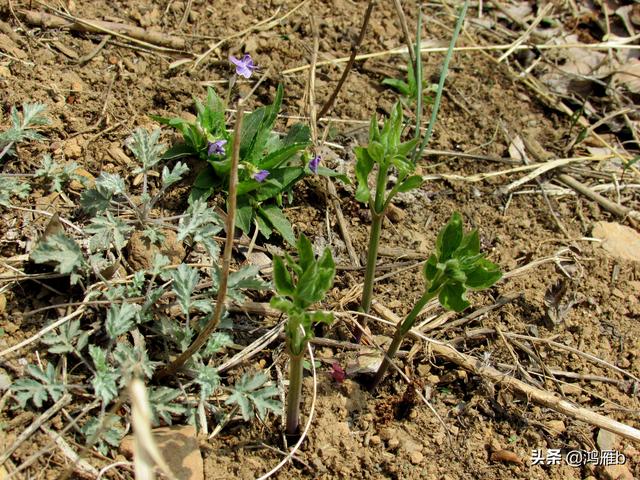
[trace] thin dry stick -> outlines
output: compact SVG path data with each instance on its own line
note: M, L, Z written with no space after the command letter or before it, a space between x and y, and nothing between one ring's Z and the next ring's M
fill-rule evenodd
M640 442L640 431L634 428L562 399L551 393L530 385L492 367L484 365L478 359L460 352L450 346L432 339L412 329L410 334L428 342L433 353L475 374L486 378L505 387L512 387L535 402L576 419L615 433L633 441ZM401 319L392 313L388 318L392 324L397 324ZM511 335L505 332L505 336L509 337Z
M319 113L318 117L321 118L325 116L332 107L356 59L358 50L363 41L369 21L375 2L375 0L369 0L359 35L356 41L352 44L350 57L340 79L334 90Z
M54 431L43 425L39 428L46 433L55 443L63 454L74 464L75 474L93 479L97 477L99 473L99 471L85 460L80 457L58 432Z
M511 53L528 38L531 33L549 12L553 8L553 4L549 3L541 10L536 18L532 23L526 30L512 45L509 49L500 56L497 62L500 63L511 55Z
M237 115L234 136L232 160L230 170L228 201L228 212L226 220L226 227L227 237L223 254L223 260L214 313L212 318L189 347L170 364L158 373L156 378L161 379L169 375L173 375L188 359L204 345L220 322L225 302L229 272L234 241L235 222L237 202L238 169L240 150L240 135L243 116L242 100L239 100L237 108Z
M71 30L102 33L106 33L143 46L151 49L170 52L176 52L184 49L186 44L183 38L169 36L159 32L148 31L142 28L118 23L84 19L71 16L52 9L57 14L53 15L41 12L22 10L20 12L27 24L48 28L67 28Z
M65 394L48 409L32 422L32 424L23 431L18 437L13 444L0 454L0 465L4 464L5 461L10 458L17 448L31 436L36 431L57 413L61 409L69 403L72 397L68 394Z
M313 47L311 63L311 68L309 74L309 87L308 91L309 105L309 117L314 145L318 146L317 122L315 99L315 67L317 60L317 56L319 45L319 35L314 17L311 15L310 20L313 37ZM338 198L337 192L334 184L331 178L327 176L326 181L330 202L334 209L339 229L352 263L355 267L360 267L360 262L352 242L344 216Z
M410 61L412 65L416 65L415 55L410 33L408 27L405 15L401 5L400 0L394 0L394 6L396 10L403 34L404 40L406 44L409 57ZM421 8L420 4L418 8Z

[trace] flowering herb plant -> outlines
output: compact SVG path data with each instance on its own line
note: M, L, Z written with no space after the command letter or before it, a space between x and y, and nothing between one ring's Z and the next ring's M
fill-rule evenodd
M419 313L430 300L437 297L440 303L445 309L459 312L470 306L466 296L468 290L480 290L488 288L500 279L502 275L498 266L485 258L480 252L480 242L477 229L464 235L461 215L456 211L437 236L435 253L430 256L424 267L425 291L405 319L397 325L395 333L386 355L375 377L371 389L375 388L383 378L404 338L413 326Z
M290 244L295 244L295 237L291 226L281 210L284 194L291 194L293 186L307 174L315 174L344 177L329 169L319 165L320 157L312 157L306 150L310 144L310 130L305 124L294 124L283 137L272 131L283 100L283 87L279 84L273 104L260 107L245 117L240 134L240 165L238 173L238 201L236 225L247 234L254 223L267 239L275 229ZM233 134L227 130L224 103L210 87L205 104L195 99L197 115L195 123L179 118L152 117L157 121L175 128L183 134L184 142L169 149L163 157L172 159L187 156L194 156L208 162L209 166L196 177L190 197L190 201L200 198L205 199L217 190L224 190L228 184L231 160L231 149L227 147L233 143ZM232 57L238 74L244 76L251 73L255 67L247 54L241 61Z
M298 431L304 355L308 342L313 336L313 325L320 323L329 324L333 322L333 314L329 312L307 310L311 305L322 300L333 284L336 268L330 251L327 247L319 258L315 258L310 241L302 234L297 243L298 261L286 254L284 258L273 256L273 280L278 296L271 299L271 305L287 315L287 323L285 329L287 351L290 357L289 378L289 388L287 404L286 434L295 435Z

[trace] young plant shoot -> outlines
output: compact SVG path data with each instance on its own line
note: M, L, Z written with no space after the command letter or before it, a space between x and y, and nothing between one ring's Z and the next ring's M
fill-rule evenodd
M431 299L438 297L440 303L445 309L460 312L469 306L466 296L468 290L480 290L488 288L500 279L502 275L498 266L486 259L480 252L480 243L477 229L464 235L461 215L456 211L439 233L436 243L436 252L430 256L424 267L425 291L406 318L397 325L395 333L386 355L371 385L371 391L381 382L405 336L412 328L419 313Z
M304 356L309 340L313 337L313 326L319 323L331 324L333 320L333 314L329 312L308 310L311 305L322 300L333 284L335 273L335 265L330 250L326 248L319 258L315 258L310 241L302 234L297 242L298 259L296 261L286 253L284 258L275 256L273 260L273 279L278 296L271 299L271 305L288 316L285 329L287 351L290 357L289 378L289 389L287 403L286 434L297 435L299 428L299 418Z
M403 115L400 103L396 103L389 118L384 123L382 130L380 130L375 116L371 119L368 147L355 147L357 184L356 199L361 202L367 203L371 211L372 219L368 249L367 263L362 297L361 310L365 313L369 312L372 300L373 284L382 224L387 210L396 193L409 191L418 187L422 184L422 176L413 175L416 167L409 157L418 141L417 137L404 143L400 141L403 127ZM388 191L389 175L395 170L397 178L395 185ZM375 188L373 192L369 189L369 178L373 172L375 179Z

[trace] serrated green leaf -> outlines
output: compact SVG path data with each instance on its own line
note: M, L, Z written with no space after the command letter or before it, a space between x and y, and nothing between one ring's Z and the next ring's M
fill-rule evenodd
M103 188L97 188L93 189L88 189L82 192L80 199L80 205L84 211L93 216L108 209L109 208L112 195L109 191Z
M172 289L176 294L179 303L184 314L188 316L191 303L191 296L199 281L199 276L197 270L185 264L180 264L177 269L173 271L171 276L173 280Z
M0 176L0 206L8 207L11 205L10 200L13 196L23 199L27 199L31 188L29 184L22 182L17 179L9 177L4 177Z
M139 306L135 304L124 302L125 303L111 305L110 309L108 310L105 324L106 330L110 338L114 340L133 329L135 325L135 317L139 310Z
M106 352L102 349L91 344L88 349L94 363L96 371L91 382L96 396L100 398L105 406L118 396L117 380L121 375L112 367L107 363Z
M119 218L113 216L108 210L103 216L97 216L91 219L91 224L85 227L86 231L92 235L89 241L89 247L91 252L103 251L109 249L112 243L119 252L127 245L129 234L134 229Z
M181 162L177 162L173 169L171 170L166 166L163 167L162 176L162 187L166 189L168 187L179 181L189 169L187 165Z
M281 404L279 401L272 398L278 395L278 390L273 386L268 386L261 388L268 379L267 375L262 372L254 375L246 374L234 385L232 394L226 399L225 404L229 405L234 404L238 405L245 421L249 421L253 416L252 404L257 409L260 416L263 419L268 409L280 414Z
M90 418L81 429L86 439L87 445L91 445L95 444L99 452L104 455L109 455L109 446L115 448L119 447L126 432L121 423L122 420L120 416L111 413L107 413L100 418Z
M112 195L119 195L125 193L126 187L123 179L119 175L106 172L102 172L100 176L96 179L95 183L97 188L103 191L107 192Z
M142 128L137 128L129 138L124 142L142 165L142 167L134 170L134 174L148 171L154 167L161 159L165 146L159 143L160 130L156 129L151 132Z
M62 396L66 389L65 385L56 379L56 373L52 364L48 364L45 370L41 370L37 365L28 365L26 369L27 373L36 379L24 378L18 379L10 386L16 399L23 409L26 405L27 401L31 400L36 408L41 408L44 402L51 398L52 401L56 401Z
M203 358L206 358L218 353L227 347L233 344L233 339L228 333L220 332L214 332L209 338L208 342L203 349L202 354Z
M172 415L181 415L185 413L187 407L173 402L176 399L183 394L181 391L167 387L156 387L149 390L149 402L151 406L152 414L152 424L157 425L161 419L170 426L172 423Z
M30 258L37 263L49 263L53 264L56 271L61 274L69 274L83 268L85 264L84 258L81 250L78 244L72 239L61 233L49 235L39 241L34 249L31 253Z

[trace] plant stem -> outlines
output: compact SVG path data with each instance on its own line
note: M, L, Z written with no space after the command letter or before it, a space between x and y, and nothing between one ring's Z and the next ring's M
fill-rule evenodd
M434 292L425 292L417 302L411 311L404 320L398 323L392 341L380 366L369 388L371 391L375 390L384 377L404 338L413 326L418 315L427 303L438 294L438 289Z
M420 128L422 117L422 111L423 107L422 103L423 97L422 74L421 51L421 41L422 19L422 4L418 3L418 14L416 36L416 46L415 53L416 51L415 70L414 68L417 92L416 105L416 125L415 138L419 139L421 135ZM414 152L417 148L417 144Z
M444 60L432 112L427 131L419 148L415 153L414 159L414 163L420 158L429 141L433 131L437 117L444 87L444 85L447 75L450 61L453 55L454 47L460 32L465 17L469 2L469 0L465 0L458 17L447 53Z
M226 223L226 239L223 254L222 265L214 313L211 319L203 329L193 343L171 363L155 375L153 379L158 380L173 374L195 353L205 344L220 322L225 302L234 238L237 201L238 168L240 151L240 136L243 114L242 108L243 104L242 100L238 102L234 135L233 150L229 182L228 205Z
M370 209L372 214L372 219L367 256L367 261L361 305L361 311L364 313L369 313L372 301L373 293L373 286L377 261L379 244L386 208L385 198L388 170L388 166L380 165L377 177L375 199ZM356 343L360 342L363 332L362 330L358 330L355 334ZM364 328L368 322L365 316L361 322L361 326Z
M296 435L299 429L300 409L300 404L302 385L304 352L299 355L290 354L289 377L289 389L287 399L286 433L289 435Z
M361 305L361 310L365 313L369 313L372 301L373 288L378 252L379 242L381 234L381 229L384 216L372 212L372 220L368 247L366 271L363 288L363 293ZM366 318L362 320L363 326L366 324Z

